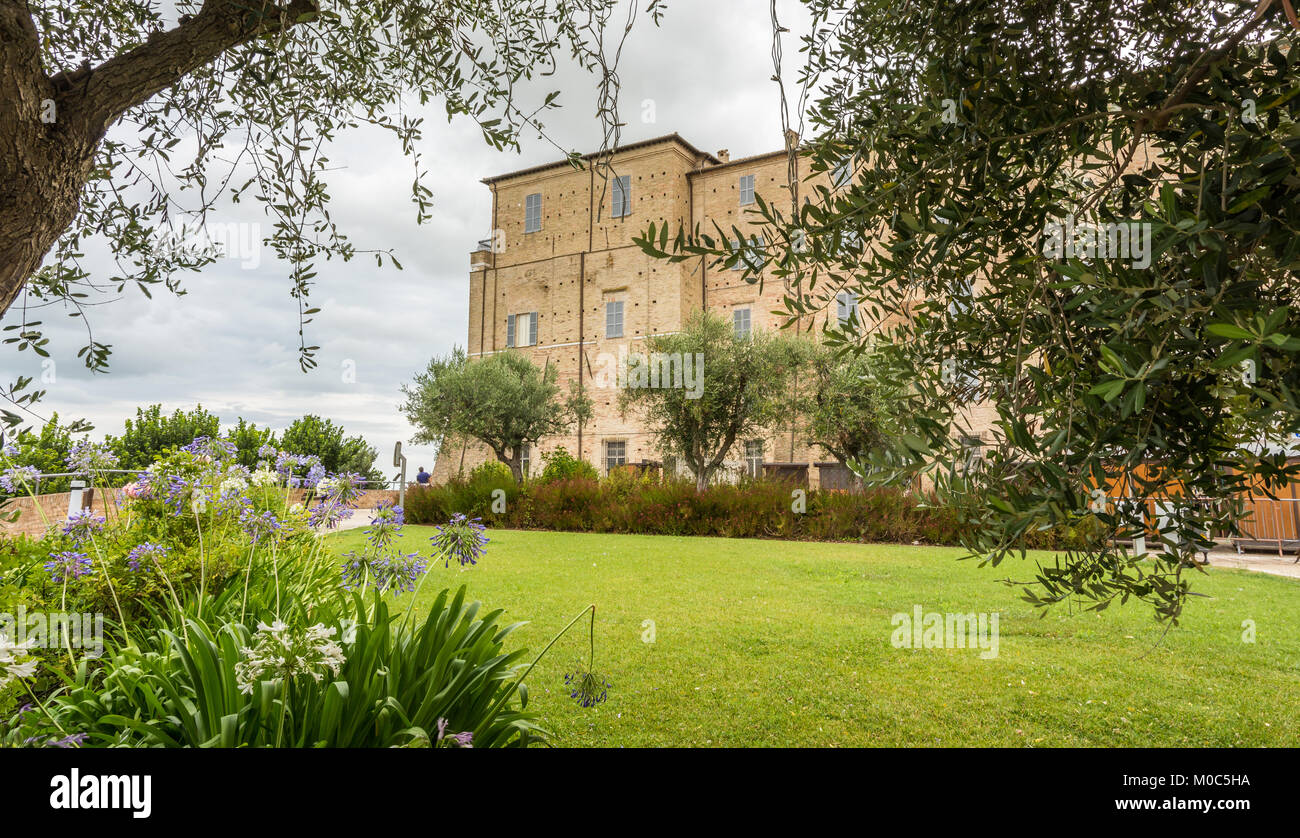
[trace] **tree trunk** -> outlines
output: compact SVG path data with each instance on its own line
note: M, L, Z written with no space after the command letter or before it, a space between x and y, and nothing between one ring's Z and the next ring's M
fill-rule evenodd
M8 310L44 259L77 217L81 195L93 172L99 147L109 127L131 108L141 104L230 49L268 31L291 26L317 12L315 0L294 0L284 5L271 2L253 12L249 0L208 0L198 13L170 31L153 33L143 44L92 69L87 63L73 71L48 75L42 64L39 35L23 0L0 0L0 165L0 317Z

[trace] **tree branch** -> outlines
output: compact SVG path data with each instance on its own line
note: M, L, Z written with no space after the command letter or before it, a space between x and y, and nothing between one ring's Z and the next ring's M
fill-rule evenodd
M317 0L291 0L287 5L264 0L259 10L237 0L207 0L197 15L183 19L179 26L169 31L153 33L145 43L92 69L86 66L70 74L64 72L51 79L64 106L81 119L85 129L98 137L128 109L143 103L190 73L214 60L230 49L267 33L283 30L315 17L319 10Z

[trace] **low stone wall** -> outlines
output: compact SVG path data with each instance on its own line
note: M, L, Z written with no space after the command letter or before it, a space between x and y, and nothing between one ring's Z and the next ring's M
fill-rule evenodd
M16 509L19 514L14 522L0 521L0 535L39 535L44 533L48 527L64 522L68 516L70 492L18 497L11 500L5 505L3 513L6 517ZM94 489L92 508L96 515L105 515L105 489ZM114 493L120 491L109 489Z
M29 535L42 535L48 526L59 525L67 519L70 492L39 495L34 498L26 496L13 499L4 508L4 515L16 510L20 513L14 522L0 521L0 536ZM354 502L355 507L361 509L373 508L383 504L395 504L398 500L398 490L366 490ZM96 515L105 515L105 492L112 494L110 513L115 511L120 489L106 489L96 488L93 493L92 509ZM296 489L290 492L290 503L304 503L307 495L306 490Z

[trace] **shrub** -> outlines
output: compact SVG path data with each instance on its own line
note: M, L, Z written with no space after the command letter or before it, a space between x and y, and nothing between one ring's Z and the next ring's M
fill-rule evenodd
M474 564L488 543L480 522L455 515L433 540L431 554L403 553L397 543L404 522L402 508L380 506L371 522L365 547L337 559L318 535L346 516L360 492L359 474L327 475L316 462L270 450L256 472L236 463L234 445L204 437L152 465L124 494L128 499L112 520L78 515L39 539L16 539L0 549L0 611L102 612L105 618L94 650L62 633L48 632L31 651L9 624L0 625L0 719L29 696L40 708L17 710L0 729L0 745L47 744L95 746L469 746L525 745L543 735L527 712L521 653L503 646L513 627L499 625L500 609L484 614L479 603L466 603L465 591L441 591L427 615L413 620L412 609L431 563ZM497 484L500 474L484 468L464 489L472 494ZM314 508L289 503L291 485L304 485L316 494ZM414 592L406 614L390 614L385 595Z
M563 447L559 447L545 456L546 464L540 475L535 479L535 483L548 484L575 479L584 479L597 482L599 476L597 470L588 461L574 457Z

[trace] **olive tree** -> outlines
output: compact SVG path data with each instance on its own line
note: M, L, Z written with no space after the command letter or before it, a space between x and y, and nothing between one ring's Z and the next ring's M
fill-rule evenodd
M1240 493L1253 486L1273 491L1300 476L1300 465L1286 462L1285 443L1300 431L1300 53L1292 0L1251 0L1197 4L1107 0L920 2L807 0L814 24L802 41L805 61L799 111L782 115L808 137L791 148L791 202L759 202L752 216L766 245L751 253L757 271L787 284L784 311L792 323L821 310L842 290L857 294L863 327L840 344L846 352L861 351L868 332L895 347L918 400L909 428L873 470L896 480L928 473L938 491L971 517L963 532L968 551L993 565L1018 553L1024 533L1095 517L1104 537L1039 566L1024 595L1039 606L1076 598L1094 609L1137 597L1164 620L1178 620L1210 534L1240 535ZM725 232L660 229L639 238L645 251L667 259L736 259ZM958 469L976 409L992 412L982 470ZM1162 502L1172 507L1163 524L1128 513L1105 497L1122 484L1135 509ZM1152 554L1144 560L1121 545L1155 527Z
M608 46L604 38L618 0L430 0L207 0L70 2L66 0L0 0L0 251L0 316L16 305L22 313L5 342L42 355L47 352L37 311L59 302L81 317L92 303L134 286L147 295L157 286L180 293L179 273L203 268L217 257L213 247L178 236L177 224L202 227L219 199L256 201L271 221L262 242L285 266L289 292L298 304L299 364L306 370L316 365L307 327L316 311L308 299L320 262L364 254L331 219L329 179L331 143L364 125L386 132L412 165L409 198L418 221L430 219L432 192L419 150L424 121L409 108L441 102L449 119L459 115L476 121L487 144L499 149L517 148L522 129L546 133L542 117L559 103L559 93L535 89L562 62L571 62L599 77L596 117L606 128L606 145L616 145L618 132L616 56L638 16L636 3ZM0 396L25 412L39 395L25 376L0 388ZM94 273L82 262L87 243L105 243L114 255L113 269ZM87 325L87 344L80 354L91 369L104 369L110 350ZM661 0L651 0L643 11L658 23ZM379 264L398 261L383 249L368 251ZM6 425L21 422L17 412L4 410Z
M522 461L525 448L536 445L542 438L569 433L575 424L589 420L593 409L591 401L579 388L571 387L568 396L562 396L556 366L540 368L519 351L507 350L472 362L459 347L450 356L432 359L426 371L401 389L407 399L400 409L416 429L414 441L442 446L450 435L476 439L491 449L498 460L508 466L517 484L522 484L524 478Z

